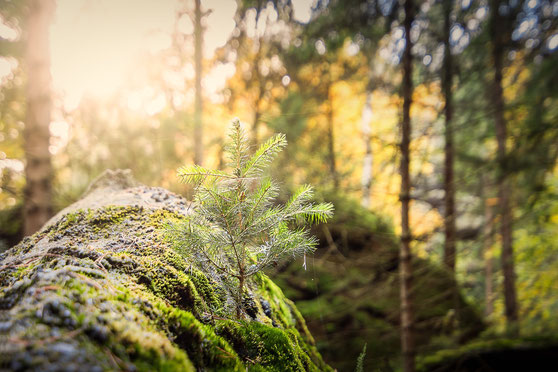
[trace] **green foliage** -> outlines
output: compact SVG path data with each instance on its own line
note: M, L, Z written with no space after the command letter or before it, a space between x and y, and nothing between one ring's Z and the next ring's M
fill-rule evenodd
M365 344L362 351L357 360L357 364L356 367L355 372L362 372L364 371L363 366L364 359L366 355L366 349L367 345L365 342Z
M196 208L185 221L174 225L171 230L178 251L184 256L202 267L209 265L226 277L238 279L237 306L237 316L242 312L243 287L246 279L283 258L289 256L302 255L313 251L318 241L304 228L304 224L309 224L325 222L332 214L334 206L330 203L315 204L310 201L313 195L312 187L307 185L301 187L288 201L285 205L275 205L274 201L278 194L278 188L269 177L264 176L265 171L276 156L287 144L284 134L277 134L261 145L253 155L249 154L249 143L239 121L235 120L230 137L230 142L226 147L229 156L232 172L217 171L193 165L180 168L178 174L182 181L194 184Z

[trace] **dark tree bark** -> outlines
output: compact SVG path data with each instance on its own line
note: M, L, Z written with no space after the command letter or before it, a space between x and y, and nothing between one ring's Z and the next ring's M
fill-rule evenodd
M493 206L497 203L497 199L487 198L485 200L485 212L484 239L483 241L484 245L485 275L485 316L488 317L492 315L494 307L494 299L493 276L494 269L493 266L493 254L492 250L493 238Z
M410 34L414 15L414 5L412 0L406 0L404 5L405 15L404 23L406 44L403 56L403 82L402 86L403 102L403 110L400 171L401 179L401 193L400 197L402 206L401 224L402 228L400 251L400 262L399 266L400 276L401 338L404 372L415 372L415 348L413 336L413 312L411 295L412 289L412 277L411 254L410 246L412 239L409 221L410 187L411 187L409 170L410 156L411 123L410 112L413 91L412 78L412 42Z
M444 263L447 268L455 273L456 257L456 238L455 215L455 197L454 174L454 164L453 125L452 121L453 117L453 108L452 104L453 96L452 92L453 78L453 59L451 53L450 38L451 22L450 17L453 4L453 0L444 0L444 60L442 84L443 92L445 100L444 112L445 116L445 165L444 169L445 211L444 221L445 233L444 256Z
M54 0L31 0L29 4L27 19L27 31L25 47L25 70L27 77L27 108L24 135L24 146L26 161L25 172L26 180L24 206L24 235L30 235L37 231L52 216L52 179L53 173L49 149L50 139L49 127L51 116L51 91L49 28L54 7Z
M498 10L502 1L496 0L491 0L490 34L492 43L492 54L494 74L490 95L497 142L497 158L499 166L498 189L500 224L500 232L502 244L502 267L504 278L504 286L505 312L509 330L513 332L518 332L518 309L515 282L514 257L513 258L511 188L508 180L507 153L507 124L504 114L504 101L502 85L502 78L505 32L502 28L503 20Z
M201 0L195 0L194 22L195 66L195 102L194 125L194 163L201 165L203 162L203 133L202 114L203 110L202 87L202 83L203 43L203 30L201 22L202 15L201 8Z

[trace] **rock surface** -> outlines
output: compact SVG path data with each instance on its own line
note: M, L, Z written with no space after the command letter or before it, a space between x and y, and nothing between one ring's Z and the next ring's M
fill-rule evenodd
M558 337L552 333L547 335L537 335L525 336L513 339L505 338L481 339L457 348L438 351L437 353L419 358L417 368L421 372L474 372L513 371L533 371L548 372L555 371L558 364Z
M245 300L246 313L241 321L234 318L233 294L228 290L227 280L209 269L201 271L194 268L174 251L165 234L166 224L184 218L191 206L185 199L164 189L138 185L126 171L108 171L91 185L84 197L55 216L42 230L0 255L0 370L21 371L103 371L107 370L148 371L160 370L171 371L219 370L228 371L305 371L332 370L322 360L302 317L294 305L266 275L256 275L248 282Z

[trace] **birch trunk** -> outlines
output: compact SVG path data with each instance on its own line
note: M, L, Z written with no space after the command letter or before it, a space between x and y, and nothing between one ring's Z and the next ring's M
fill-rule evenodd
M363 138L365 151L363 162L362 178L361 182L362 186L362 199L361 203L363 207L368 208L370 205L370 195L372 182L373 160L373 156L371 140L371 136L372 130L371 131L372 109L372 92L368 91L367 94L365 104L362 112L361 123L361 130Z

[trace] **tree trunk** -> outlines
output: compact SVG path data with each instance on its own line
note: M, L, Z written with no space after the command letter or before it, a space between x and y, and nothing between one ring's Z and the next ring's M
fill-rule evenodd
M445 102L444 112L445 116L445 159L444 178L445 200L445 214L444 219L445 233L444 256L444 263L447 268L455 273L456 257L456 238L455 213L454 163L453 128L452 118L453 116L452 95L453 71L453 64L451 52L450 39L451 21L450 19L453 1L449 0L444 0L444 63L442 83L443 91Z
M200 165L203 163L203 134L202 113L203 109L202 90L202 73L203 53L202 49L203 43L203 29L201 23L202 14L200 0L195 0L194 25L195 51L195 102L194 125L194 163Z
M361 203L363 207L368 208L370 205L370 196L372 181L372 177L373 157L371 139L371 127L370 125L372 117L372 91L367 91L365 104L362 112L361 123L361 130L364 142L365 152L363 163L362 177L361 181L362 187L362 199Z
M328 104L327 115L327 120L328 158L330 174L333 184L334 190L337 190L339 186L339 180L336 167L335 142L334 130L333 109L333 101L331 95L331 78L328 78L327 88L327 100Z
M26 161L25 172L26 180L24 206L24 235L30 235L37 231L52 215L52 182L53 173L49 148L50 142L50 135L49 128L51 116L51 86L50 63L49 32L50 21L54 10L54 0L31 0L29 4L29 10L27 22L27 35L25 54L25 69L27 77L27 108L24 135L24 146Z
M491 97L497 143L497 158L499 166L498 185L499 210L500 218L500 231L502 243L502 267L504 278L505 313L509 330L513 333L518 332L518 309L516 296L512 233L512 221L511 190L507 176L508 171L507 162L507 124L504 115L504 103L502 83L504 44L504 33L501 28L502 21L498 11L500 4L500 0L491 0L491 20L490 29L492 44L492 52L494 72L494 78L491 91L489 95Z
M493 312L494 293L493 284L493 254L492 250L493 238L493 206L497 204L498 200L493 198L485 198L484 205L485 209L484 224L484 233L483 231L484 238L483 242L484 248L485 272L485 317L490 317Z
M403 110L400 171L401 177L401 194L402 214L401 218L402 232L400 250L400 262L399 266L400 278L401 338L404 372L415 372L415 349L413 337L413 313L411 296L412 288L412 273L410 244L412 239L409 222L410 185L410 174L409 170L410 154L411 121L410 112L413 91L412 80L412 56L411 52L412 44L410 33L414 15L414 8L412 0L406 0L404 5L405 15L404 21L406 44L403 56L403 83L402 87L403 99Z
M257 95L254 104L254 115L252 127L252 143L255 149L259 147L259 126L261 118L261 103L264 97L265 91L265 85L263 81L264 78L261 73L260 68L260 64L262 56L262 44L264 41L263 37L255 39L257 42L257 50L253 64L256 77L255 80L257 83ZM255 21L256 29L260 19L264 3L262 0L258 0L256 8L256 17Z
M237 297L236 316L239 320L241 318L243 309L243 290L245 279L244 273L240 272L238 291Z
M252 130L252 139L254 147L257 148L259 145L259 125L261 117L260 105L263 99L264 93L265 95L264 85L261 74L259 71L259 57L257 57L255 65L256 65L256 76L258 83L258 95L255 101L254 106L254 116Z

